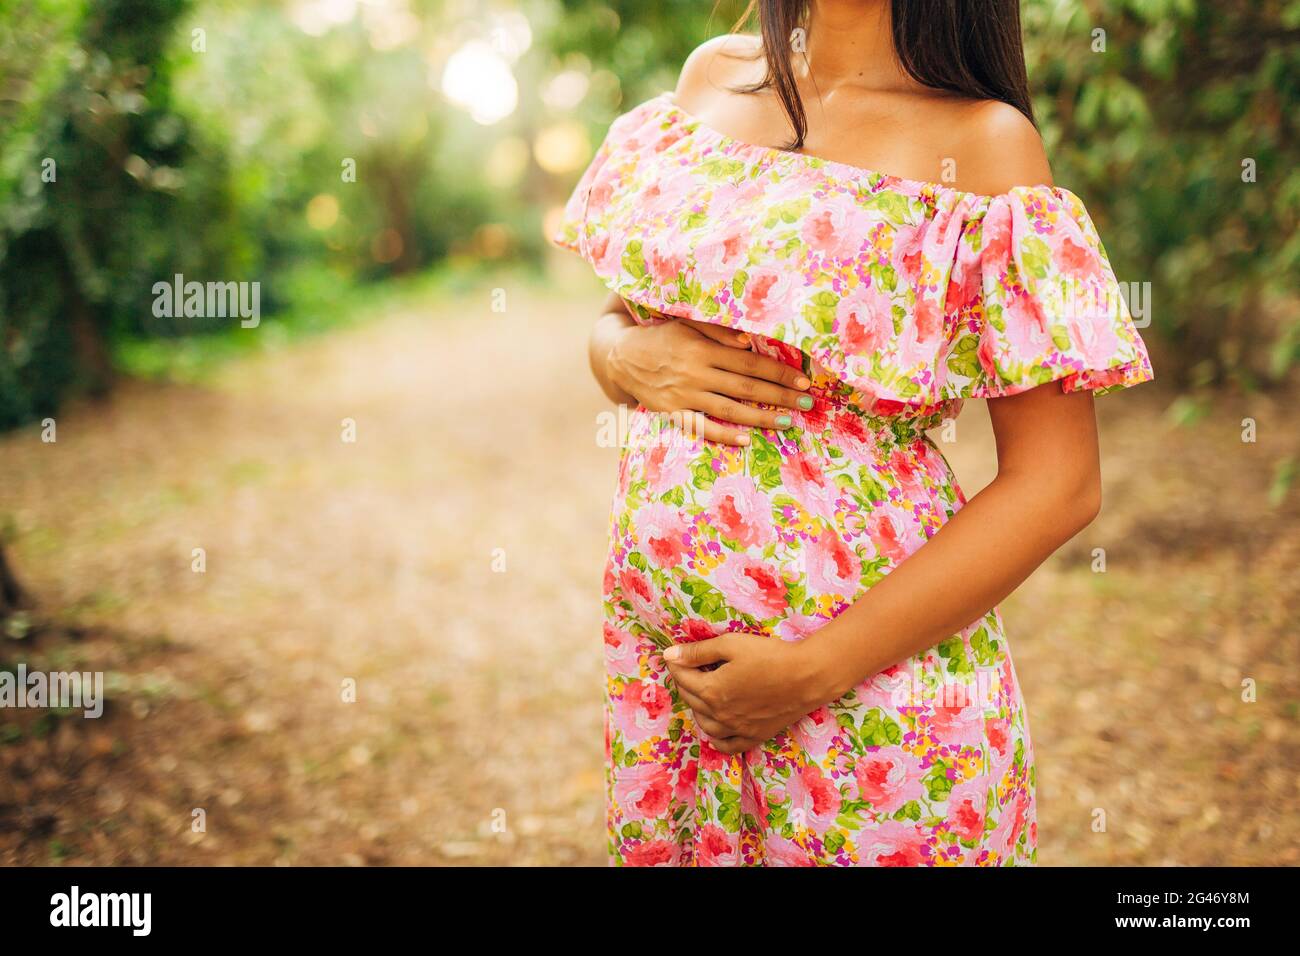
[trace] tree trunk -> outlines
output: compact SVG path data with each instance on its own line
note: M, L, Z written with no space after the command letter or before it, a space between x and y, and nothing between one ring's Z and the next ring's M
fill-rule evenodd
M30 607L30 600L27 594L17 580L8 561L3 543L0 543L0 620L4 619L17 610Z
M114 372L109 347L102 328L92 307L86 300L78 286L76 276L65 255L63 266L67 297L68 321L77 355L80 380L89 395L96 398L102 398L110 391L114 378Z

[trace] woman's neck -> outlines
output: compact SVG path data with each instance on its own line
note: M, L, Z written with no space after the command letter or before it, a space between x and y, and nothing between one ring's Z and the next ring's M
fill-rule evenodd
M811 0L806 56L796 55L793 60L796 77L802 82L806 80L825 98L843 86L880 90L911 86L912 82L897 61L893 44L890 0Z

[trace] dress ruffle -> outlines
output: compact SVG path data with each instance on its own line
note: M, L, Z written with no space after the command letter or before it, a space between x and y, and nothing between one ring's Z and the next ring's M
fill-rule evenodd
M837 379L872 398L926 408L956 399L1006 396L1057 380L1066 391L1089 390L1101 393L1152 379L1150 362L1092 220L1078 196L1057 186L1018 187L998 196L984 196L737 141L693 119L662 94L617 118L569 199L554 243L582 254L602 280L648 322L656 311L767 336L799 349Z

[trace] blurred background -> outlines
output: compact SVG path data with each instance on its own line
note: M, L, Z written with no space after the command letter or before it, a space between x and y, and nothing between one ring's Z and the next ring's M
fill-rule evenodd
M0 9L0 669L104 672L108 704L98 720L73 710L0 708L0 864L604 864L599 580L618 451L596 445L601 396L586 375L585 338L603 292L578 258L549 248L543 237L613 116L667 88L695 45L732 27L744 4L703 0L212 0L14 0ZM1101 401L1107 500L1101 517L1004 604L1038 756L1042 864L1300 864L1300 548L1294 367L1300 352L1300 144L1300 0L1024 0L1023 16L1031 85L1056 179L1086 200L1122 281L1148 284L1156 383ZM185 281L259 283L260 321L157 315L154 283ZM993 476L993 448L983 408L970 406L946 452L970 496Z

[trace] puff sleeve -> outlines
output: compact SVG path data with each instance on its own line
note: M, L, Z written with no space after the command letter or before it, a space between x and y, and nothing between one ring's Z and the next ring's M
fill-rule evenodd
M1095 227L1080 199L1065 189L1041 186L1018 188L989 200L983 216L958 242L946 303L952 325L942 367L936 370L943 381L942 394L948 398L988 398L1014 394L1058 379L1064 391L1090 390L1101 393L1147 381L1153 377L1149 359Z

